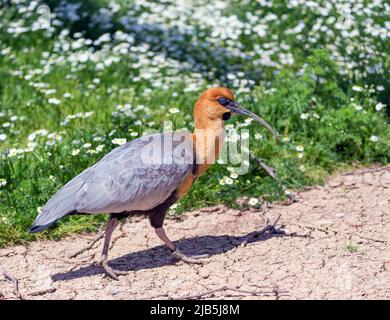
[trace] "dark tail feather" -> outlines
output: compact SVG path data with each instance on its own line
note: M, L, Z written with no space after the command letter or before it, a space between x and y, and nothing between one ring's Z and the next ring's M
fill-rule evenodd
M30 233L37 233L42 231L52 225L55 222L45 225L39 225L35 226L34 223L29 230Z
M49 227L55 224L60 218L52 222L46 224L40 225L35 222L32 225L29 230L30 233L36 233L40 232ZM74 211L71 212L64 215L69 215L78 214L78 212L74 210Z

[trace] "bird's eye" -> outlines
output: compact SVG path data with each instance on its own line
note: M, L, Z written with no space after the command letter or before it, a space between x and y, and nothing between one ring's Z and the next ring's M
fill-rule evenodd
M223 106L225 106L229 104L230 100L226 98L222 97L218 99L217 98L217 102Z

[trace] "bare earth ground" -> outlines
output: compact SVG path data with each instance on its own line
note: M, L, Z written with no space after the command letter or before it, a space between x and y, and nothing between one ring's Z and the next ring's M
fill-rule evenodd
M157 238L145 218L133 217L123 227L123 235L118 227L114 234L114 244L110 252L111 264L115 269L128 271L128 275L119 277L119 281L114 281L103 276L102 270L91 263L100 257L101 240L91 249L72 259L68 256L86 246L94 238L93 234L77 235L58 241L37 241L25 246L10 247L0 250L0 264L7 273L18 279L21 297L27 299L134 299L157 298L162 299L195 296L202 298L300 299L304 298L325 299L343 298L390 299L390 167L359 169L352 174L344 174L329 178L325 186L317 187L295 193L299 201L290 205L284 204L272 204L265 213L260 210L233 210L220 206L187 213L181 220L167 219L165 224L167 232L187 255L208 253L213 256L206 259L204 265L191 265L175 260ZM0 268L0 299L16 298L14 284L1 275ZM264 214L271 222L281 213L276 227L280 232L267 232L257 236L253 231L262 229L265 224ZM213 289L221 289L213 293L207 293Z

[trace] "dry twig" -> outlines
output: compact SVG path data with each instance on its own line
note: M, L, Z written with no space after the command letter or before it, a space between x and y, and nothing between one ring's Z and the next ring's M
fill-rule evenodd
M295 225L300 227L323 232L327 233L332 232L335 234L343 234L349 236L356 236L362 239L368 240L370 241L382 243L386 244L389 242L388 241L381 239L366 236L358 234L345 232L333 229L326 227L323 228L312 225L306 224L301 224L297 223L289 222L289 224Z
M255 155L251 154L251 158L273 178L277 183L279 188L278 193L279 193L284 190L284 185L283 185L278 177L275 169L269 166L262 161L257 157ZM285 193L285 194L288 198L288 200L283 204L286 205L290 205L293 203L298 201L298 200L294 194L290 193Z
M279 214L274 220L272 223L269 223L269 219L264 217L266 224L261 230L257 231L254 232L247 236L245 240L242 243L243 246L246 246L250 240L256 237L256 238L262 235L267 232L273 233L274 231L275 233L275 227L281 216L281 214Z
M97 242L104 237L103 226L103 224L101 224L99 228L98 232L95 236L93 240L88 245L74 253L70 255L69 254L69 258L74 258L83 253L86 251L90 250L94 245Z
M262 161L258 158L252 154L251 155L252 159L256 161L272 178L276 180L276 170L273 168L269 166Z
M19 283L18 279L9 272L3 267L2 270L4 277L9 281L13 283L14 287L14 292L18 299L22 299L22 296L19 290Z
M56 291L58 289L54 288L49 288L47 289L46 289L38 291L32 292L27 295L32 296L39 296L43 295L47 293L52 293Z
M267 291L255 290L245 290L224 285L220 287L215 289L211 289L201 293L193 295L181 296L173 297L175 296L169 296L168 299L171 300L198 300L204 298L209 298L214 296L216 292L231 291L239 293L239 296L269 296L274 295L275 297L279 297L283 294L288 294L288 291L280 291L276 289L271 290ZM226 294L221 297L231 297L233 294Z

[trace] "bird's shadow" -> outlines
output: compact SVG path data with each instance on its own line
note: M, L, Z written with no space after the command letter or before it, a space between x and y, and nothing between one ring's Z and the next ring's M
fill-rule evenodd
M239 246L244 243L253 243L261 241L265 241L273 237L298 236L284 233L280 231L258 235L258 231L254 231L244 236L233 236L227 235L195 237L181 240L176 242L181 251L190 257L192 255L201 255L206 254L212 256L227 252ZM135 271L145 269L150 269L157 268L169 265L173 265L178 262L170 253L168 249L163 244L152 248L135 252L110 260L109 263L113 269L123 271ZM94 264L92 264L78 269L56 274L52 276L53 281L63 281L86 277L104 273L104 269Z

